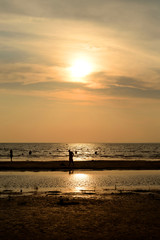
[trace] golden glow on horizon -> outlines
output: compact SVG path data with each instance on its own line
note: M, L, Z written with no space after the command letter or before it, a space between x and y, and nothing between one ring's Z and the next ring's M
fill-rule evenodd
M90 62L86 59L80 58L82 59L76 59L70 69L70 70L72 77L78 78L82 78L86 76L92 72L93 70L93 68Z

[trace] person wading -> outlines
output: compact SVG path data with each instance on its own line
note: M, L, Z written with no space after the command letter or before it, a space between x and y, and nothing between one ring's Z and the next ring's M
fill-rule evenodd
M13 154L13 150L11 148L10 153L10 157L12 163Z
M70 168L71 164L74 166L73 158L74 154L73 152L69 150L69 166Z

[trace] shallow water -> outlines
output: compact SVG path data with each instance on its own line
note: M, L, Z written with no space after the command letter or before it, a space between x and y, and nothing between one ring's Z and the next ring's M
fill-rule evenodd
M13 161L24 161L28 160L37 161L45 161L64 160L68 160L68 150L71 149L74 153L74 160L84 161L87 160L110 160L114 159L119 160L160 160L160 144L156 143L124 143L122 144L110 143L54 143L0 143L0 161L10 161L9 157L9 153L10 149L13 149ZM31 155L29 155L29 151L33 151Z
M147 171L145 170L135 171L137 170L126 171L122 171L116 170L110 171L107 170L103 171L85 171L63 172L57 172L59 171L51 172L52 171L46 172L0 172L0 191L8 191L8 190L20 192L22 190L23 192L38 191L50 191L73 192L84 191L88 190L93 191L103 191L115 189L122 190L135 190L139 189L143 190L156 189L160 190L160 170Z

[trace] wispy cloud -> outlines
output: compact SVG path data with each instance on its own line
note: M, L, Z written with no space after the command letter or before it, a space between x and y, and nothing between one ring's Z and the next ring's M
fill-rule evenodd
M90 75L90 81L96 85L90 85L88 80L88 82L66 82L55 80L53 78L48 81L45 74L44 81L41 76L42 82L36 80L41 73L35 73L35 82L32 75L31 76L27 75L26 78L22 78L21 81L11 81L12 79L8 82L0 82L0 88L4 91L12 93L20 94L24 93L29 96L32 95L43 97L50 99L72 100L73 103L78 102L83 102L102 103L102 100L105 101L109 99L126 99L132 98L144 99L142 98L151 99L160 99L160 89L157 89L153 84L150 88L147 82L141 81L140 79L136 79L125 76L111 76L104 73L97 73ZM27 70L28 72L29 68L25 69L21 68L22 72ZM15 78L16 79L18 78L16 73Z
M36 91L47 96L46 91L56 92L55 97L58 97L57 93L72 92L72 94L64 93L66 99L68 95L72 99L80 94L75 95L77 91L86 93L81 96L93 94L95 98L107 97L114 98L120 97L149 98L159 98L160 79L158 73L159 66L160 62L159 57L159 41L160 33L159 29L160 17L160 2L156 0L150 1L140 1L116 0L112 1L98 0L79 1L75 0L62 1L56 0L36 0L32 1L16 0L11 1L7 0L0 0L0 13L2 17L0 21L0 41L1 45L0 50L0 87L4 89L24 90L29 92ZM70 78L67 72L71 55L79 51L89 53L101 70L96 70L82 83L71 82ZM58 94L62 97L63 94Z
M157 90L157 83L150 85L148 82L149 81L145 81L139 78L132 78L128 76L120 76L108 75L103 72L104 73L97 73L92 75L91 81L95 82L99 85L98 89L97 87L92 87L91 89L98 94L106 95L107 96L118 97L135 98L139 98L160 99L160 84L159 82L159 87Z
M35 17L50 18L73 19L86 20L100 22L112 27L123 27L124 30L138 30L149 35L150 31L154 32L159 27L156 28L157 21L160 21L159 13L160 13L160 3L158 0L148 1L150 0L142 1L134 0L136 1L121 0L123 1L116 0L112 1L100 0L89 0L85 1L73 0L63 1L55 0L45 0L47 1L39 0L29 1L19 0L15 0L11 1L7 0L0 0L1 10L2 13L13 14L17 14Z

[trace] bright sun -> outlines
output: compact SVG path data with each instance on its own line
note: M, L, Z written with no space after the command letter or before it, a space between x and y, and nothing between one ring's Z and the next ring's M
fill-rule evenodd
M70 69L71 73L73 77L80 78L84 77L92 72L92 65L89 63L90 62L84 59L77 59L73 64Z

